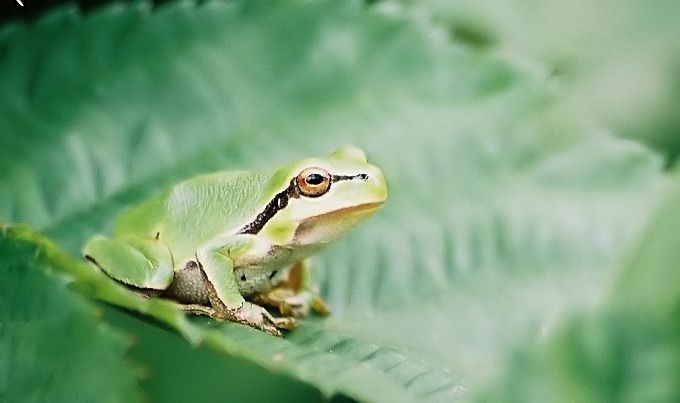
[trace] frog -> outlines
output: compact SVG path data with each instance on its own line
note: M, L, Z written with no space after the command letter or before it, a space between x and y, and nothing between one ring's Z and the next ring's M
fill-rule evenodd
M340 239L381 207L386 200L387 186L382 171L368 162L365 153L355 146L344 146L324 157L308 158L268 170L242 171L222 171L202 174L173 185L164 191L129 208L114 220L111 236L96 234L83 247L83 255L93 265L115 281L147 298L164 298L172 300L185 312L208 316L214 320L236 322L280 337L283 330L292 330L299 324L295 319L313 312L324 315L330 311L310 277L308 258Z

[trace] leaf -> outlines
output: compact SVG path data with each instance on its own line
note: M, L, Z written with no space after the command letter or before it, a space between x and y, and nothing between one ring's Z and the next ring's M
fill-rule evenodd
M619 140L601 126L581 124L581 115L560 108L560 91L554 91L544 76L514 63L500 53L446 40L432 27L387 6L367 7L358 2L243 2L203 4L175 3L151 12L147 6L111 6L84 18L68 8L51 14L30 28L6 26L1 38L0 129L0 217L36 227L48 240L24 227L11 227L12 236L41 245L43 263L71 274L83 294L150 316L190 341L313 385L328 397L339 393L361 401L449 401L481 386L502 367L509 351L552 332L565 317L592 309L605 296L613 265L635 241L666 190L668 179L662 172L663 159L634 141ZM313 260L321 289L334 311L329 319L308 319L282 340L235 324L186 317L168 301L139 299L76 258L87 237L107 230L117 213L168 185L199 172L221 169L255 169L328 152L345 143L360 145L388 177L388 203L372 220ZM145 356L144 363L162 374L164 357ZM202 382L222 386L224 373L203 373ZM165 393L190 388L185 383L167 382ZM118 326L136 328L138 319L131 317ZM264 388L255 374L249 388ZM192 365L207 360L197 352Z
M680 123L677 112L677 100L680 95L680 86L677 79L680 66L676 57L678 53L677 28L680 22L680 3L666 0L632 1L623 4L617 0L579 1L540 0L527 4L520 1L493 0L484 2L466 1L427 0L409 3L407 10L422 19L432 19L435 25L448 32L454 41L466 43L486 50L499 49L546 76L551 85L559 87L561 95L557 113L573 110L576 115L602 123L624 136L644 140L671 157L676 157L680 149L677 134Z
M53 402L86 401L118 402L123 401L141 401L141 395L136 385L140 377L140 369L127 360L126 353L130 343L123 333L106 325L97 316L97 308L77 294L65 288L66 281L63 277L48 273L30 257L35 251L35 245L16 242L1 235L0 240L0 401L49 401Z
M477 396L480 401L570 401L593 402L621 400L630 401L677 401L680 397L677 386L680 379L680 320L678 308L680 302L677 292L679 281L677 272L678 256L676 233L679 222L680 192L676 182L672 192L647 230L641 242L615 274L614 287L594 312L585 312L570 318L542 343L525 347L514 353L507 368L492 386Z
M83 261L69 258L55 245L26 226L12 226L5 230L9 240L29 242L37 247L39 262L52 265L56 269L74 275L75 285L85 292L104 301L149 315L175 329L196 346L207 345L217 350L246 358L274 371L283 371L315 385L327 395L340 391L357 398L371 400L408 398L408 392L400 383L412 383L414 377L424 377L417 384L424 382L437 389L425 388L425 394L451 392L450 382L444 374L437 374L432 368L422 364L418 365L399 351L335 332L324 331L317 326L305 326L296 330L293 342L272 337L253 329L231 323L210 325L210 321L196 319L197 325L187 320L183 312L170 302L159 299L145 299L120 286L100 272L94 270ZM391 376L385 376L375 369L388 371L400 366L400 371ZM371 379L371 383L364 383L364 379Z

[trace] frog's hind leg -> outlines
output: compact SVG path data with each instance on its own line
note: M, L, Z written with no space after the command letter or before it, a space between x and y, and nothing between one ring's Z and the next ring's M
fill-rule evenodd
M183 311L201 315L205 315L217 320L229 320L249 325L260 322L273 324L274 328L262 329L269 333L281 336L275 328L281 328L290 330L295 327L295 322L288 318L273 318L266 311L263 313L251 312L247 310L247 306L235 309L231 309L222 303L200 263L196 261L188 261L181 270L177 272L171 284L162 296L181 302L180 307Z
M121 239L113 239L100 236L96 236L85 245L83 252L86 259L93 263L110 277L124 284L141 289L163 290L171 283L173 276L173 258L167 246L162 242L156 239L143 239L135 237L128 237Z
M180 309L187 312L199 315L205 315L211 317L215 317L216 313L215 309L209 306L198 304L179 304Z
M303 316L307 316L311 310L320 315L328 315L330 312L330 308L321 298L317 287L313 285L309 274L309 270L304 261L299 261L290 270L287 277L273 288L253 295L248 298L250 301L260 305L271 307L277 309L281 315L298 317Z

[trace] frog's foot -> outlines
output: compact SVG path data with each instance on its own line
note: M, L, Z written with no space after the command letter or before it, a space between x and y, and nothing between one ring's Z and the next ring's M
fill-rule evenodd
M211 307L203 305L197 304L178 304L179 308L186 312L188 312L199 315L204 315L208 316L212 318L216 318L217 314L215 309Z
M281 332L277 329L293 330L297 325L295 319L290 317L282 317L278 318L271 315L262 307L251 303L245 302L242 306L236 309L231 309L224 307L218 310L212 307L196 304L184 304L180 305L181 309L197 314L203 314L220 321L229 320L250 326L275 336L281 336Z
M286 316L300 317L309 315L311 309L319 315L326 315L330 313L330 310L326 303L317 295L309 291L296 292L289 288L278 288L276 287L265 292L251 296L249 300L259 305L271 307L277 309L281 315Z

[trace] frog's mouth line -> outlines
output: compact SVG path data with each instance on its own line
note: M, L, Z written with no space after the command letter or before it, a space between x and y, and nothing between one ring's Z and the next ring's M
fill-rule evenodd
M333 240L340 236L345 232L358 224L367 216L373 213L385 203L381 201L361 204L356 206L348 207L304 219L300 223L297 228L292 242L301 244L321 242L325 243Z

